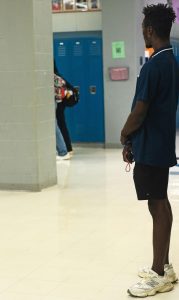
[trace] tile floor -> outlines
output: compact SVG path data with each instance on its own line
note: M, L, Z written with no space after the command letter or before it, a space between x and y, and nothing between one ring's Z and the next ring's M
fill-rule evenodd
M71 161L58 162L58 185L38 193L20 192L0 192L0 236L1 240L0 253L0 300L123 300L132 298L126 294L127 288L137 280L137 270L141 266L150 264L152 255L151 238L152 225L145 201L139 203L136 199L132 178L132 172L126 173L124 164L121 157L121 150L113 150L76 148L74 156ZM174 221L171 245L171 259L177 272L179 273L179 183L178 179L179 167L171 169L169 192L174 214ZM179 288L177 283L173 292L155 295L155 299L179 299Z

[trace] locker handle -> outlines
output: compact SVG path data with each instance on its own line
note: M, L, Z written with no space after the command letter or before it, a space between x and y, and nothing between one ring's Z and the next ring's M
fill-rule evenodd
M95 95L96 93L96 86L89 86L89 90L90 94Z

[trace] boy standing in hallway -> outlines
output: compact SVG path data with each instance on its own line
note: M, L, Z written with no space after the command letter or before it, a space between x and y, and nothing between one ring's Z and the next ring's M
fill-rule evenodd
M158 292L166 292L173 289L173 284L177 279L176 275L171 264L169 264L169 254L170 238L173 218L171 206L167 195L169 168L176 165L175 145L176 129L176 112L179 94L179 68L175 59L170 42L170 33L172 25L176 17L172 8L163 4L146 6L143 11L144 19L142 24L144 40L147 48L153 48L154 52L149 60L143 67L138 78L131 112L121 132L121 143L124 145L123 156L124 161L130 162L129 156L132 152L135 161L134 174L134 181L138 200L148 200L148 206L153 222L153 263L151 268L140 270L138 275L143 278L142 280L128 289L128 293L133 296L140 297L144 297L154 295Z

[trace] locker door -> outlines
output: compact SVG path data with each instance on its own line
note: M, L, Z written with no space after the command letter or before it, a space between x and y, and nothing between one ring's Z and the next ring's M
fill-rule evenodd
M103 85L103 81L102 50L102 42L101 38L90 38L86 40L86 63L88 72L87 73L88 77L87 82L87 94L88 104L87 102L89 120L88 125L88 134L93 138L93 142L104 142L104 104Z
M71 67L70 65L71 73L69 77L70 79L71 77L71 82L74 86L78 88L80 92L80 101L75 107L66 109L66 116L69 126L69 128L71 136L73 142L85 142L88 135L87 132L87 124L88 120L86 118L86 101L87 103L86 94L86 84L85 59L85 44L83 39L79 38L72 38L71 41Z

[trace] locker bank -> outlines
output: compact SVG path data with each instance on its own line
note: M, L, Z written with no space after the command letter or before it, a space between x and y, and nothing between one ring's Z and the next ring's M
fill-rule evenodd
M84 1L58 0L26 0L2 1L0 5L0 104L0 235L1 239L0 256L0 300L58 300L85 300L130 299L127 291L131 285L139 280L137 274L140 267L151 266L152 256L152 224L146 201L141 202L137 201L133 178L133 163L130 172L126 172L126 165L123 161L120 133L131 108L137 77L146 60L144 43L141 26L143 18L142 10L147 4L168 3L178 12L179 4L177 0L170 1L160 0L88 0ZM78 104L64 111L73 146L73 155L69 161L56 161L55 117L53 70L54 57L61 74L80 91L80 100ZM176 273L179 277L178 242L179 230L179 169L177 165L170 169L169 176L168 195L173 211L173 224L171 240L170 259ZM171 30L171 43L175 56L179 62L179 15ZM174 289L168 293L158 293L155 299L178 299L179 293L178 285L174 283ZM177 130L176 143L176 153L179 158L179 109L178 107L176 125Z

